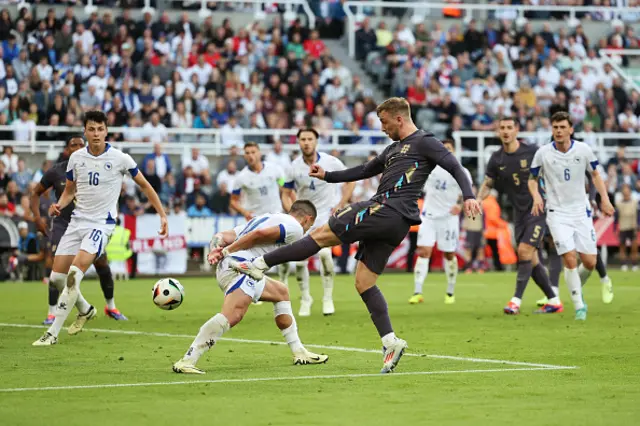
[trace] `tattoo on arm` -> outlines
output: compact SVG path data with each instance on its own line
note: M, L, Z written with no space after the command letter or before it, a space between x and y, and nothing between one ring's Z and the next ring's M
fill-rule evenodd
M538 176L535 176L532 174L529 175L529 180L536 180L536 181L538 180Z
M490 191L493 187L494 181L495 180L487 176L486 175L479 191L477 196L478 200L482 201L483 200L488 196Z

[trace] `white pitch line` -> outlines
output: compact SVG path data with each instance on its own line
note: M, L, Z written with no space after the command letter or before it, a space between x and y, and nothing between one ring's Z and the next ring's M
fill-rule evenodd
M431 354L406 353L403 356L414 357L419 357L479 363L485 363L531 367L554 369L574 369L579 367L573 366L567 366L548 364L522 362L514 361L454 356ZM129 330L107 329L84 329L85 331L90 332L148 336L193 339L194 335L164 333L160 332L149 332ZM382 354L380 350L338 346L310 344L305 344L306 347L311 348L351 352ZM276 341L230 338L222 338L220 340L241 343L273 345L286 345L286 342ZM43 329L47 327L41 325L0 323L0 327L31 328Z
M283 381L312 380L321 380L351 378L392 377L405 376L418 376L456 374L489 373L507 372L528 371L543 371L573 369L577 367L563 367L547 368L535 367L533 368L484 369L466 370L432 371L412 372L401 372L384 375L380 374L355 374L333 375L303 376L270 377L262 378L224 379L187 381L153 382L145 383L129 383L107 384L63 386L21 388L14 388L0 389L0 393L32 392L39 391L51 391L85 389L120 388L127 387L143 387L160 386L181 385L204 384L237 383Z

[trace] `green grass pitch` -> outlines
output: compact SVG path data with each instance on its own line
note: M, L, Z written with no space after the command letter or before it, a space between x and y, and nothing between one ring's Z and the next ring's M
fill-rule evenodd
M590 307L587 323L575 322L568 294L564 291L565 313L553 315L533 315L534 303L541 295L535 284L529 283L520 317L506 317L501 310L512 295L515 274L459 275L455 305L444 305L445 275L431 273L425 286L426 303L412 307L407 303L414 282L410 274L384 274L378 282L387 298L395 332L409 342L409 350L393 375L377 375L383 363L379 339L365 308L353 287L353 276L337 276L335 292L336 315L327 318L321 315L322 288L318 276L312 276L313 316L298 319L301 339L313 350L331 355L328 364L316 366L292 366L290 353L274 323L271 305L252 306L244 321L228 334L198 364L208 373L203 376L179 375L171 372L171 364L182 356L201 324L218 311L223 297L214 278L182 278L186 293L185 303L176 311L161 311L151 301L152 280L138 280L116 284L117 305L131 320L127 322L116 322L102 315L103 302L97 281L83 282L83 293L102 313L77 337L62 332L57 346L32 348L31 343L45 331L39 325L46 313L47 289L40 283L5 283L0 285L4 301L0 316L0 425L190 425L494 425L504 423L523 425L628 425L640 423L640 274L612 272L616 298L610 306L600 301L600 285L595 275L586 286L585 299ZM299 306L296 278L289 279L295 313Z

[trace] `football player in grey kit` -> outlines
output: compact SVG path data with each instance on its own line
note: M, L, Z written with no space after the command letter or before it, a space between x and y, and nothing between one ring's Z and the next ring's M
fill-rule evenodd
M238 270L258 280L272 266L287 262L304 260L317 253L321 248L359 241L355 282L356 289L369 310L372 320L382 340L384 353L382 373L389 373L395 368L407 346L407 342L395 336L390 320L386 301L376 282L379 275L383 272L390 255L406 236L411 225L421 223L417 200L430 173L439 165L454 176L463 193L465 213L469 215L480 215L481 209L473 194L470 181L456 158L431 134L417 128L411 118L410 106L404 98L390 98L378 106L377 113L382 125L382 130L394 141L379 155L363 165L340 171L326 172L317 164L311 165L309 175L330 183L349 182L365 179L382 173L378 190L371 200L352 204L334 213L327 224L296 242L273 251L251 261L229 261Z

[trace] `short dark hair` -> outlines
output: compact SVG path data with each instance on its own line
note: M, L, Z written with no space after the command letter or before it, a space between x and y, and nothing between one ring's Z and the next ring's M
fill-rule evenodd
M515 126L519 126L519 122L517 121L515 117L511 116L504 116L504 115L499 117L498 122L499 123L503 121L511 121L513 122Z
M77 139L78 138L83 140L84 143L84 137L80 134L73 134L69 136L68 136L65 141L65 148L68 147L73 139Z
M319 133L315 129L311 127L306 127L308 128L302 128L298 130L296 137L297 138L299 139L302 133L309 132L313 134L314 134L315 138L318 139L319 139Z
M443 145L449 144L453 146L455 149L455 143L453 139L445 139L442 141Z
M84 126L85 128L87 124L90 120L96 123L102 123L106 125L107 123L107 118L106 114L102 111L98 110L91 110L93 111L88 111L85 113L84 120Z
M250 147L254 147L258 149L260 149L259 145L255 142L251 141L250 142L246 142L243 148L245 149Z
M312 216L315 219L317 216L317 212L316 208L312 202L308 200L296 200L292 205L290 209L289 214L293 215L300 214L308 216Z
M551 123L554 123L564 121L568 121L569 125L573 127L573 125L570 114L568 112L564 111L558 111L553 114L551 118Z

